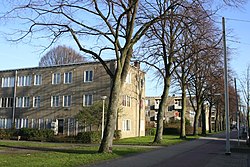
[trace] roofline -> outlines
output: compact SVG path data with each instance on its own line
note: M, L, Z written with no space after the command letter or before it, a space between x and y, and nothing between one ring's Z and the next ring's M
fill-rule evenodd
M38 67L32 67L22 68L14 69L0 70L0 72L5 72L20 71L28 70L41 69L51 68L60 67L74 66L78 65L91 64L96 64L101 62L98 61L91 61L89 62L72 63L66 64L55 65L43 67L36 66ZM105 60L106 63L113 62L111 61L116 61L115 59L111 59L109 60Z

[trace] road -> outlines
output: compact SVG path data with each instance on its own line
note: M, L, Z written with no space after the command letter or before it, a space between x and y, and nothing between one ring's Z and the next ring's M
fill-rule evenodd
M239 152L232 152L231 155L225 155L225 134L224 133L220 134L217 134L212 137L203 137L197 140L187 142L172 146L162 148L158 149L152 151L131 156L129 156L113 160L109 160L95 165L91 165L91 167L169 167L225 167L245 167L250 166L250 152L241 153ZM232 141L230 141L231 146L233 145L237 145L235 138L236 138L237 131L231 131L231 139L235 139Z

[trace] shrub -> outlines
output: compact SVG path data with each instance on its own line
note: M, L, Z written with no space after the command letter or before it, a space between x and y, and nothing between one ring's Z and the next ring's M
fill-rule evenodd
M9 139L10 137L10 133L8 133L8 131L4 129L0 129L0 139Z
M156 128L147 127L145 130L145 135L148 136L154 136L156 133Z
M121 137L121 130L115 130L114 133L114 138L115 140L119 140Z
M76 143L76 136L69 136L57 135L59 136L54 136L48 140L51 142L66 143Z
M82 143L89 143L87 144L95 143L99 143L101 140L101 133L98 131L91 131L87 132L79 132L76 137L77 140Z
M186 126L186 134L188 135L192 135L193 133L193 128L190 124L189 126Z
M1 137L1 139L7 139L7 140L11 139L15 139L16 141L18 134L18 130L16 129L1 129L0 135Z
M180 128L178 127L171 127L167 128L164 128L163 131L163 135L176 135L180 134Z
M25 140L42 141L49 141L53 138L54 134L54 131L49 129L44 129L40 130L31 128L23 128L18 131L18 136L21 136L21 140Z
M173 120L169 121L170 122L164 124L164 127L163 134L166 135L170 134L179 135L181 130L180 128L181 122L180 120ZM193 126L191 126L190 120L186 119L185 121L185 125L186 135L192 135L193 133Z

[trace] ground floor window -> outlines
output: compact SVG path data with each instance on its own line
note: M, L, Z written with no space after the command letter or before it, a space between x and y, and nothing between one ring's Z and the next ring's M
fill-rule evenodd
M15 125L16 129L24 128L28 128L29 126L28 119L18 118L16 118L15 121Z
M6 129L11 128L12 123L12 119L2 118L0 118L0 129Z
M130 131L131 129L131 120L127 119L125 121L124 119L122 123L123 125L123 131Z

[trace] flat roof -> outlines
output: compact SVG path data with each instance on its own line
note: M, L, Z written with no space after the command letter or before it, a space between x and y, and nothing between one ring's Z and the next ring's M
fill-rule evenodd
M41 67L40 66L34 67L28 67L24 68L12 69L4 70L0 70L0 72L5 72L20 71L26 70L41 69L49 68L60 67L74 66L78 65L91 64L96 64L101 62L98 61L89 61L91 62L86 62L74 63L64 64L56 65ZM107 62L117 61L113 59L111 60L105 60L105 62L106 62L109 63Z

